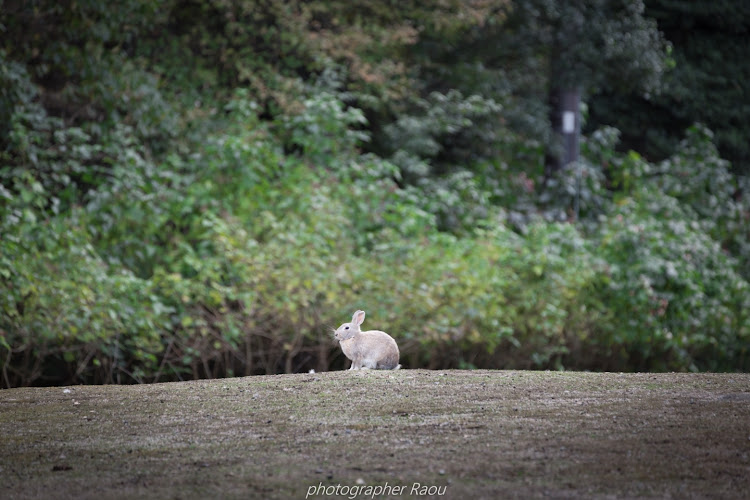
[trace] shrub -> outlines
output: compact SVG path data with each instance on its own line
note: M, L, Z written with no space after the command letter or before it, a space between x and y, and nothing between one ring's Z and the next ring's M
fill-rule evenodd
M176 151L158 160L132 127L120 125L91 134L79 126L50 131L58 122L42 113L32 120L14 111L12 144L20 162L2 173L0 264L0 363L4 385L85 382L137 382L342 368L346 360L332 340L331 329L358 308L367 310L373 328L388 330L398 340L407 367L577 368L635 370L748 370L748 285L739 263L719 241L723 234L741 238L736 210L723 203L704 213L716 195L708 175L691 187L674 182L687 162L699 164L712 153L705 143L702 157L691 146L660 169L635 154L619 155L612 150L616 134L611 129L589 138L580 170L588 176L578 185L574 170L561 172L539 201L539 186L519 176L520 167L488 162L409 184L394 161L360 152L362 115L328 91L303 101L304 108L270 124L259 119L260 108L241 90L226 107L222 132L207 136L186 155ZM65 195L65 170L88 153L93 151L105 174ZM577 195L582 224L571 224L565 216ZM482 177L483 168L508 174L495 184ZM509 214L526 204L522 224ZM65 144L65 150L48 146L51 137ZM721 174L722 162L706 163ZM715 188L725 194L731 179ZM508 211L496 205L501 199L510 203ZM39 177L36 165L50 170Z
M136 277L126 270L111 267L98 256L84 227L76 222L78 213L69 218L55 217L37 221L29 208L20 208L24 219L2 225L3 237L0 247L0 278L4 291L0 296L0 346L5 350L1 365L4 385L9 386L58 382L62 380L86 380L94 382L146 381L157 365L157 356L162 350L159 334L167 323L169 309L154 292L150 283Z
M636 198L623 200L601 228L599 252L607 263L606 272L602 274L598 291L602 305L609 317L596 341L613 360L616 369L657 370L709 370L748 369L747 350L750 328L748 284L738 272L737 262L721 248L685 210L676 200L652 189L643 189Z

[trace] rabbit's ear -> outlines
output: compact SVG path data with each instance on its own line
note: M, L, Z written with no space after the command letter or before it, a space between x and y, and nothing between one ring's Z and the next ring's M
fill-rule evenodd
M352 318L352 323L358 326L362 324L365 318L365 312L361 310L357 310L354 314Z

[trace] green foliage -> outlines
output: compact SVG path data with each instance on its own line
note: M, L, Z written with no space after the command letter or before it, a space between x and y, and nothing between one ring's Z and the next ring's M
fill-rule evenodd
M415 111L413 115L402 115L393 123L386 127L385 132L395 162L400 165L406 175L418 178L426 176L429 172L424 172L417 168L408 168L420 159L438 159L435 163L436 173L448 171L458 163L475 160L488 152L475 150L476 146L497 142L497 130L493 127L495 118L502 108L493 100L477 95L465 96L459 91L453 90L445 94L434 92L426 99L419 99L414 103Z
M361 110L354 108L344 109L343 103L333 95L323 92L314 95L302 103L303 109L300 113L292 116L285 116L282 121L282 125L289 136L288 142L293 146L300 148L303 156L315 164L325 166L325 161L333 159L345 162L357 145L368 140L369 136L366 132L356 130L354 127L361 127L367 123ZM336 168L336 165L327 165L331 168Z
M544 82L532 82L504 56L490 61L488 41L517 36L504 2L444 2L426 8L416 1L386 8L369 2L169 2L131 1L110 9L89 1L62 6L52 2L13 3L2 15L0 25L17 43L3 42L0 58L0 369L3 385L134 382L342 368L346 363L329 330L359 308L399 341L406 366L648 370L747 370L750 332L748 206L736 193L748 180L732 175L705 126L693 126L673 155L655 164L635 152L617 153L618 130L603 127L584 139L581 161L544 179L544 105L532 98ZM533 67L543 67L550 55L538 47L517 55ZM579 7L545 5L539 21ZM584 5L615 25L601 2ZM629 14L639 16L638 2L624 2ZM469 54L455 66L447 55Z
M750 133L747 127L748 103L747 96L750 91L750 64L740 40L748 36L750 29L750 5L746 2L723 1L707 2L676 2L669 0L645 0L646 14L656 20L659 29L672 44L673 67L664 74L664 91L657 95L615 95L607 91L592 99L590 127L595 128L603 124L609 124L623 130L623 147L636 149L652 160L660 160L671 155L679 146L684 130L698 120L708 126L715 134L713 141L718 147L722 157L730 161L734 171L747 175L750 170L750 147L745 139Z
M0 279L4 290L0 298L0 329L8 353L2 368L5 386L37 380L55 382L63 378L99 381L143 381L157 366L157 356L162 350L159 333L166 324L168 309L152 291L150 283L137 278L125 269L113 269L98 256L85 229L79 221L83 214L78 210L64 218L55 217L44 220L38 218L40 204L45 194L40 184L33 181L29 186L16 186L20 194L9 201L2 227L3 239L0 261ZM54 369L56 365L66 366L62 374Z
M741 209L733 197L738 185L729 170L729 163L721 158L712 140L713 136L712 132L702 125L695 125L688 130L685 138L674 155L660 163L657 172L657 182L661 191L694 210L701 221L710 226L712 235L720 241L726 237L727 226L737 217Z
M688 368L692 370L718 370L731 359L746 360L750 330L748 283L738 272L737 262L723 252L718 243L703 231L700 224L691 220L677 201L658 192L646 189L639 193L638 198L622 201L601 229L601 253L608 265L606 273L602 276L603 292L599 298L606 307L611 323L599 341L615 356L616 368L627 366L640 370L671 370Z
M32 106L32 102L37 96L36 90L32 84L26 68L21 64L12 60L8 60L4 50L0 50L0 137L6 138L11 129L11 120L15 113L17 108L28 108Z
M660 87L660 76L665 68L665 43L653 20L644 16L645 7L642 0L599 0L571 1L526 0L515 2L508 24L513 36L527 44L526 50L537 54L540 49L550 62L550 85L557 88L573 88L596 89L602 86L621 89L628 86L634 86L641 91L652 92Z
M466 96L456 90L443 94L434 91L427 99L417 99L414 104L414 114L404 114L385 128L384 134L388 139L391 161L401 169L399 176L406 182L416 185L423 194L422 207L436 217L438 228L459 233L475 227L488 217L490 210L488 193L480 187L480 181L471 169L474 164L487 159L492 155L491 150L499 144L501 131L497 129L494 119L503 108L493 100L476 95Z

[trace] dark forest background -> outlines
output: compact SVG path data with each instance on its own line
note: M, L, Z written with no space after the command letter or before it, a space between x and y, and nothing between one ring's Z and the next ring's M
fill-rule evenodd
M750 367L750 182L750 61L747 57L750 3L737 1L545 0L309 0L118 0L0 0L0 378L4 387L70 383L127 383L343 368L346 363L330 332L358 307L368 312L366 327L387 330L398 340L405 367L748 371ZM581 93L581 160L565 165L548 161L563 154L554 116L561 88Z

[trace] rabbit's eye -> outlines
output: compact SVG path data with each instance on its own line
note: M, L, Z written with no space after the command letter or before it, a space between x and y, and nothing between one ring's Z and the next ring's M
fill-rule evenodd
M349 326L345 326L344 330L345 328L345 330L349 330L350 327Z

